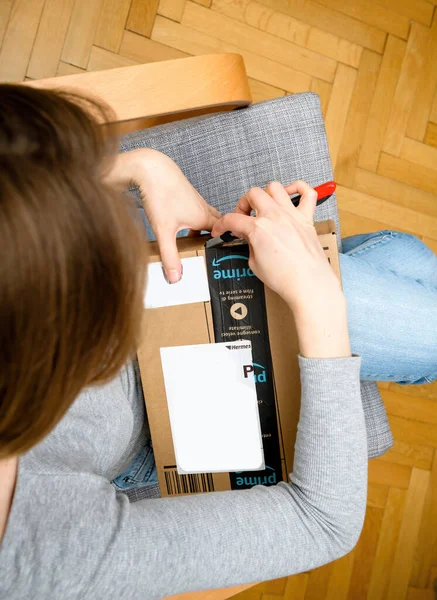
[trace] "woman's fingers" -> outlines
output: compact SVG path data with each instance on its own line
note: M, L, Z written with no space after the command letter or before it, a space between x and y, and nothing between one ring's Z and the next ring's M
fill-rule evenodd
M217 220L211 232L213 237L217 237L221 235L226 231L230 231L238 237L248 239L255 226L255 218L246 215L235 213L229 213L220 219Z
M271 198L265 191L258 187L254 187L241 197L236 206L235 211L237 213L245 215L250 215L251 211L254 210L258 213L268 211L271 206Z
M271 181L267 186L265 190L268 195L272 197L275 202L282 207L287 208L293 206L291 202L289 194L286 189L282 184L277 181Z
M168 283L176 283L181 279L182 273L182 267L177 248L175 233L168 230L159 230L155 232L159 247L163 267Z
M299 180L285 187L286 192L291 195L297 193L301 195L301 199L297 210L301 213L311 222L313 221L315 211L317 203L317 192L305 182ZM293 206L291 202L290 202L291 206Z
M222 216L220 212L214 207L210 205L208 205L208 208L211 214L218 219L220 219Z

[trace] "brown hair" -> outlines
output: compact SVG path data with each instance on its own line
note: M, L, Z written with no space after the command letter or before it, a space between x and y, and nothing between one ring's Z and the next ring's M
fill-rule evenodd
M45 437L65 413L83 387L112 378L134 349L142 313L145 239L126 198L104 184L104 177L111 165L110 156L115 148L106 128L96 124L115 120L110 110L98 102L68 93L37 89L25 86L2 84L0 88L0 417L0 458L23 453Z

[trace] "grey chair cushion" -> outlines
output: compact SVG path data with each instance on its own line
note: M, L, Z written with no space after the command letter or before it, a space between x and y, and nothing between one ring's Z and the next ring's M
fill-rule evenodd
M175 122L140 131L124 136L121 141L121 152L143 147L154 148L170 156L179 166L186 176L205 199L223 213L232 211L237 201L250 187L257 186L263 187L272 180L277 180L285 184L301 178L314 187L330 180L333 176L325 130L318 95L310 93L302 93L256 104L248 108ZM376 384L371 382L361 382L362 396L367 428L369 457L379 456L392 446L393 440L384 407ZM317 209L315 219L319 221L333 219L337 226L339 245L341 250L340 228L335 195ZM151 238L153 233L147 225Z

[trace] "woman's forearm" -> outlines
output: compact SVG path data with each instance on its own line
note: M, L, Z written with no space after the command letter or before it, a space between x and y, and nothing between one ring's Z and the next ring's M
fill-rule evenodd
M359 381L360 358L344 359L300 359L302 390L301 414L296 441L294 467L289 481L269 487L259 485L245 491L230 491L145 501L131 504L107 493L102 510L103 499L92 501L92 491L86 490L85 498L92 508L88 516L94 528L102 532L104 542L91 549L106 577L104 589L122 594L127 572L132 597L157 599L178 593L223 587L283 577L311 569L341 557L352 549L360 535L366 507L367 463L366 436Z
M341 291L338 295L324 298L320 301L309 306L294 307L294 314L301 355L306 358L345 358L351 356L351 350L348 329L346 301Z

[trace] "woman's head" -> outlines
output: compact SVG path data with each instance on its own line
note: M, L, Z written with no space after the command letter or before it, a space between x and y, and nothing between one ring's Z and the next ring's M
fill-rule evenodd
M144 277L144 238L125 198L105 185L104 178L111 166L110 157L114 152L114 140L99 122L114 120L108 108L79 96L17 85L0 85L0 458L22 453L42 439L60 419L83 387L113 377L134 349L141 318Z

